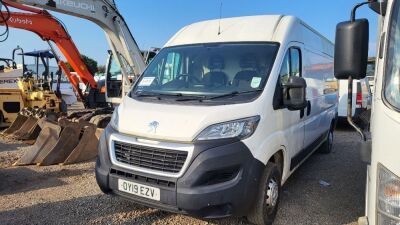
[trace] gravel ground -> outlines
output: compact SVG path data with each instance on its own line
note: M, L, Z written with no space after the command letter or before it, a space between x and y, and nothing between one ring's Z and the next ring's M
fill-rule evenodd
M185 216L168 213L162 211L141 206L123 199L102 194L96 184L94 174L94 162L65 166L38 167L34 166L24 167L12 167L11 164L23 154L26 149L25 144L0 138L0 224L4 225L9 224L186 224L247 224L246 220L234 218L219 220L204 221ZM364 199L365 167L359 160L358 152L354 147L358 136L347 127L338 129L335 134L335 145L333 153L326 155L316 153L301 166L289 179L283 188L283 195L275 225L302 224L328 225L343 224L354 224L358 217L363 215L364 209ZM320 185L320 181L328 182L329 186Z

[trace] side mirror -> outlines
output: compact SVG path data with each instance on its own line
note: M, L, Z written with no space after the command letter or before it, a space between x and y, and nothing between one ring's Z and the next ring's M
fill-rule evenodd
M284 94L283 102L284 106L288 108L289 110L294 111L301 110L307 107L306 92L306 87L307 87L305 79L301 77L291 76L288 81L284 86L283 84L283 96Z
M369 24L367 19L358 19L352 22L350 21L340 23L337 25L336 32L335 48L334 61L334 74L337 79L348 79L350 76L354 79L363 79L366 75L368 57L369 35Z

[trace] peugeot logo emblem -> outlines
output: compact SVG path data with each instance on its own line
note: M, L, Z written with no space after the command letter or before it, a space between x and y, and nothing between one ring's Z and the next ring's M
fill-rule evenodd
M159 123L160 122L154 121L150 123L149 122L148 128L149 126L149 131L147 132L156 133L157 131L157 129L159 125Z

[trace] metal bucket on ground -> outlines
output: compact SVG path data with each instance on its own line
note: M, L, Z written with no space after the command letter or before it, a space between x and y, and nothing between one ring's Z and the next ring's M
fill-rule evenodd
M37 118L33 116L29 116L27 119L20 128L12 134L8 136L8 137L16 139L20 139L24 138L24 140L28 140L25 138L31 137L34 139L36 138L40 131L40 127L38 127L38 120ZM36 134L36 137L32 137L35 136Z
M65 126L62 130L59 138L53 148L43 151L43 155L46 155L42 158L38 158L36 161L37 165L42 166L46 166L56 164L63 163L65 160L79 143L79 139L81 132L81 125L77 123L72 122Z
M81 137L79 143L71 153L61 165L67 165L82 162L88 161L96 158L98 151L97 149L100 136L103 130L104 129L98 129L92 124L88 124L88 126L85 126Z
M17 118L16 119L10 126L10 127L3 131L2 135L10 135L12 134L21 128L24 123L25 123L28 118L29 117L21 114L18 114Z
M58 141L60 133L62 129L57 123L48 121L44 118L39 121L39 126L41 127L41 131L34 145L31 146L27 151L14 165L15 166L29 165L36 164L37 159L45 156L47 149L52 149Z

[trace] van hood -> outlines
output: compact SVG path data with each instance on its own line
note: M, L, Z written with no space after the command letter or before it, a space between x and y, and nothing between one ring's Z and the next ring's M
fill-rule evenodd
M254 107L249 107L256 102L248 103L216 106L202 105L184 105L170 104L163 102L158 103L152 102L146 102L138 101L129 97L125 97L122 103L118 108L118 129L120 133L138 137L156 140L182 142L192 142L200 132L210 125L227 121L249 117L256 116Z

